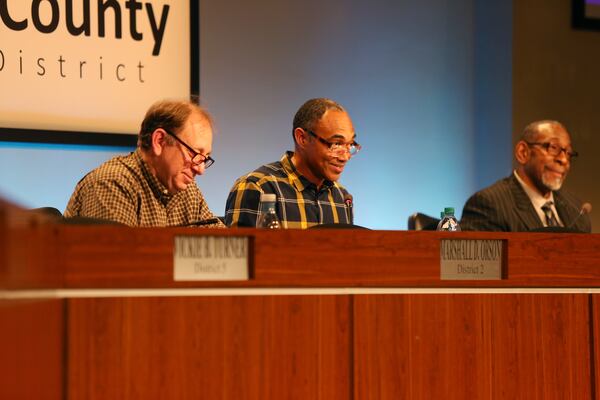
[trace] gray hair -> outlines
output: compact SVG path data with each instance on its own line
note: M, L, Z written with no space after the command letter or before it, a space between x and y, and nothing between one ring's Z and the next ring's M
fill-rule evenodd
M561 127L562 129L566 131L564 125L557 121L553 120L542 120L536 121L531 123L527 125L520 136L520 140L527 142L535 142L540 132L539 128L542 125L550 124L549 125Z
M196 112L206 119L212 127L213 123L212 117L204 108L199 105L197 97L189 100L162 100L155 103L148 109L141 125L138 137L138 145L141 149L146 150L150 149L151 145L153 132L158 128L163 128L175 134L182 128L192 113ZM167 141L172 144L175 140L168 136Z

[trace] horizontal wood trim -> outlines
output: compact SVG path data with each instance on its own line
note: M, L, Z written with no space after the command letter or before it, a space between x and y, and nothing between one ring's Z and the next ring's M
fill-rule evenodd
M14 227L7 231L7 264L2 278L7 288L100 288L109 287L132 288L220 287L362 287L579 287L600 288L600 234L447 232L336 230L335 235L325 230L294 230L272 231L252 229L233 229L221 230L186 228L133 228L118 226L77 226L37 222ZM249 236L254 244L251 260L252 280L240 282L173 282L173 244L175 235L204 235ZM483 281L442 281L439 276L439 243L442 238L501 239L506 241L507 266L506 279Z
M462 288L388 288L368 287L332 288L272 288L196 288L146 289L50 289L28 290L10 290L0 291L0 300L52 299L85 298L117 298L140 297L211 297L234 296L311 296L334 295L396 295L407 294L418 295L463 294L473 295L482 294L560 294L564 295L575 294L600 294L600 288Z

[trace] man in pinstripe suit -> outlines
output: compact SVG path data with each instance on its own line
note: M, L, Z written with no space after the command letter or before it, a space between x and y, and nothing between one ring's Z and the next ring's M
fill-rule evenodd
M552 227L563 227L569 230L584 232L591 232L591 222L587 213L582 212L582 202L572 195L560 189L569 171L571 160L578 155L573 151L569 134L563 125L556 121L544 120L531 123L525 129L514 149L514 155L518 165L511 175L472 195L465 204L462 215L461 226L463 230L492 231L527 231Z

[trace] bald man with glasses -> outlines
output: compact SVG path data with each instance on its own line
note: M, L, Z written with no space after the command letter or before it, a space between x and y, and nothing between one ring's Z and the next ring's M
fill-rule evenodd
M255 227L261 208L261 194L276 194L276 212L283 227L303 229L322 224L352 224L352 197L338 181L348 161L360 151L361 147L356 141L356 136L352 122L347 112L342 106L330 99L317 98L306 101L296 113L293 122L294 151L285 152L280 161L265 165L239 178L233 186L227 199L225 219L228 226Z
M563 183L571 167L571 162L579 155L572 148L570 135L562 124L556 121L544 120L531 123L525 129L514 149L514 156L518 165L511 175L476 193L468 199L464 207L461 222L462 230L495 231L527 231L554 228L582 232L591 232L591 222L587 213L588 209L581 201L571 194L561 189Z
M132 226L146 226L151 227L196 225L204 227L226 227L210 211L195 181L195 177L204 173L215 161L211 156L213 135L212 120L209 114L193 100L164 100L153 104L146 113L139 132L137 149L129 155L115 157L89 173L78 183L65 211L64 217L84 217L110 221Z

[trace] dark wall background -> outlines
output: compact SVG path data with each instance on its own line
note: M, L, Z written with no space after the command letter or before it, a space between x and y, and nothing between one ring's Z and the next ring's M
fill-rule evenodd
M570 174L565 183L565 188L574 192L583 201L589 201L597 209L591 213L594 232L600 232L600 136L598 132L600 125L599 101L600 85L600 31L588 31L576 30L571 27L571 1L560 1L528 0L514 2L514 31L513 54L514 61L513 100L513 142L528 122L546 118L558 120L565 124L571 134L575 149L580 153L580 158L572 164Z

